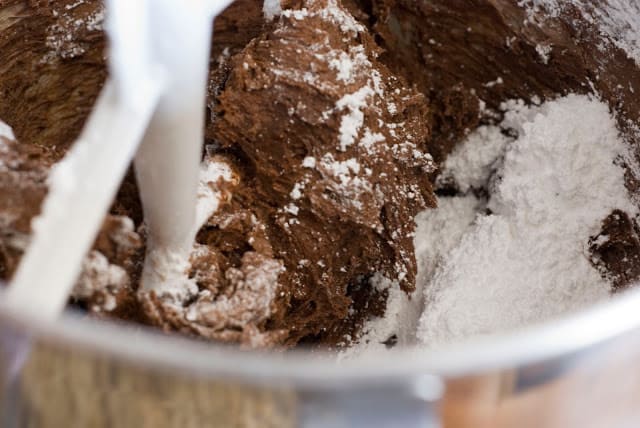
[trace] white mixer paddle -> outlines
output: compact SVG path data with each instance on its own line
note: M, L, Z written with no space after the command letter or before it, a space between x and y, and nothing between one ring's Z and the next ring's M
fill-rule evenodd
M156 105L163 85L161 78L148 61L147 15L148 9L144 1L114 0L109 3L108 28L111 39L111 78L107 82L81 135L62 161L53 168L50 177L50 188L42 208L42 212L33 225L34 232L32 240L4 297L4 303L38 317L53 318L62 311L81 268L82 261L92 244L121 181L136 151Z
M151 21L152 47L154 57L168 72L167 85L135 160L135 165L147 229L147 250L139 294L144 295L150 293L173 302L182 301L197 291L187 280L186 271L198 226L196 222L196 201L204 128L204 115L213 17L229 4L231 0L181 2L177 9L175 0L155 0L150 11Z

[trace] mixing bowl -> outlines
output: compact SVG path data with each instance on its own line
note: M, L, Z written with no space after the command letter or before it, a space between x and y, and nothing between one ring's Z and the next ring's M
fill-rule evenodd
M435 350L400 350L337 363L335 356L301 350L281 353L251 352L161 333L147 328L94 319L69 310L55 322L40 321L0 302L0 427L286 427L295 426L354 427L571 427L636 426L640 415L640 290L632 289L592 308L554 321L508 334L479 338ZM0 107L0 118L21 117L32 126L17 133L26 141L46 145L46 141L70 141L84 118L105 76L102 39L89 35L82 64L85 75L78 74L78 62L62 61L59 70L40 60L38 41L24 38L15 32L15 40L25 44L19 55L0 64L0 73L31 67L42 68L38 82L16 82ZM27 2L13 1L0 5L0 31L14 28L11 19L20 16ZM63 101L73 107L72 112L54 108ZM32 29L42 25L34 19Z
M46 323L26 318L13 308L0 308L1 375L3 388L1 398L1 425L8 427L86 427L137 426L141 427L276 426L388 427L392 426L499 427L575 427L634 426L640 416L640 368L640 290L632 290L590 309L550 323L506 335L481 338L433 351L408 350L337 363L334 356L298 351L287 353L248 352L109 322L87 319L69 311L57 322Z

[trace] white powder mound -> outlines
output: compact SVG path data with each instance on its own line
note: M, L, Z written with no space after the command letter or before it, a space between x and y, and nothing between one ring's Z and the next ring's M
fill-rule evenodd
M416 237L414 241L418 268L417 284L416 289L410 296L400 289L397 283L377 274L372 279L370 284L380 290L387 289L389 293L384 317L376 317L367 321L357 342L339 353L338 359L350 359L372 352L386 351L393 340L399 348L414 344L416 340L416 331L419 319L424 309L423 290L419 285L427 282L433 275L436 268L442 261L444 256L458 243L474 221L478 211L484 207L484 203L472 195L461 197L441 198L438 203L438 209L423 210L416 218L417 226Z
M469 136L466 141L456 146L444 163L442 174L438 178L438 184L453 182L459 191L465 193L472 188L478 189L486 187L489 178L496 167L495 163L504 152L506 146L509 141L509 137L503 135L500 128L493 126L482 126Z
M420 213L416 218L417 226L416 236L414 242L418 267L417 284L423 284L432 278L438 266L442 264L450 251L457 246L474 222L479 213L485 209L486 203L473 195L469 194L461 197L444 197L439 199L437 209L428 209Z
M588 239L599 232L602 220L616 208L633 215L638 214L624 186L624 169L615 162L627 153L606 104L585 96L571 95L529 110L518 106L506 120L520 132L515 141L507 145L503 164L496 173L502 179L492 188L488 206L493 214L479 216L457 244L448 250L449 243L440 244L441 237L424 236L431 245L441 245L443 256L432 277L424 283L426 307L419 323L418 338L421 343L430 348L473 336L502 332L545 320L607 298L611 287L590 263L588 255ZM443 228L433 219L432 230Z
M372 286L389 292L385 316L367 320L361 335L351 347L339 353L338 359L352 359L369 352L385 352L394 341L399 349L417 343L430 349L473 336L499 333L546 320L608 298L611 286L589 262L588 239L600 232L601 222L616 208L633 216L639 214L624 186L624 169L617 163L629 155L606 104L589 97L572 95L540 106L526 106L522 101L509 101L502 106L506 116L500 126L481 127L460 144L445 163L440 183L454 183L462 196L439 197L437 210L430 209L418 214L415 244L418 272L415 291L410 297L400 290L395 282L378 275L372 279ZM489 190L489 200L476 197L471 189ZM506 137L507 130L519 138Z

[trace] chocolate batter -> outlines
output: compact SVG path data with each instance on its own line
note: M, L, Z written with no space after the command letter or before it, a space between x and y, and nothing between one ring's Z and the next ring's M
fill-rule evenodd
M617 113L622 132L633 147L640 147L633 122L640 116L640 103L632 92L640 86L640 73L634 60L568 4L559 14L527 13L527 3L515 0L432 0L424 3L410 0L282 1L284 12L268 23L263 17L261 0L239 0L217 18L212 49L206 136L207 161L224 162L234 170L238 180L223 190L229 196L198 234L190 275L201 291L197 300L177 309L159 304L142 308L135 295L144 251L144 226L133 174L125 180L75 289L73 302L93 313L129 319L212 339L262 347L303 344L335 345L357 335L363 319L384 313L385 293L370 286L369 279L375 272L397 281L406 292L413 290L416 270L412 238L416 213L435 204L431 184L441 163L456 143L478 125L500 119L500 103L509 99L546 99L570 92L598 92ZM30 220L37 214L46 190L46 172L62 156L80 130L106 76L101 2L9 0L0 7L0 118L12 126L19 142L0 138L0 276L9 279L28 240ZM640 248L635 220L614 212L603 223L602 233L591 240L592 263L621 290L640 275L635 267ZM635 193L639 183L629 167L628 188Z
M45 149L34 145L19 144L9 137L0 136L0 274L4 278L8 278L14 273L22 253L28 243L30 231L30 220L38 213L40 205L47 191L45 181L52 162L49 152Z
M233 266L243 255L254 251L282 261L285 269L278 279L280 293L274 315L265 328L288 331L286 343L294 343L310 336L319 339L341 333L353 302L349 290L363 285L376 272L398 279L405 290L413 290L416 270L412 240L415 224L411 219L424 208L435 205L427 175L435 167L425 150L430 126L426 99L377 61L378 49L371 37L346 11L332 1L318 1L282 17L272 30L253 40L231 63L231 71L219 99L218 118L208 134L217 144L216 149L227 154L242 170L241 182L230 203L215 215L209 227L200 232L199 242L225 248L227 264ZM257 227L264 231L258 245L252 245L249 232ZM231 218L236 220L231 228L224 226Z

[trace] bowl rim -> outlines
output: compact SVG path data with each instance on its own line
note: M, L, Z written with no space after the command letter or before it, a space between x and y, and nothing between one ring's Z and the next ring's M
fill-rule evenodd
M240 350L235 347L209 343L161 332L148 327L123 328L124 323L87 318L68 310L54 321L41 318L30 311L23 313L16 308L8 307L0 294L0 337L6 328L11 328L32 338L36 343L41 342L55 347L73 349L113 359L123 364L165 371L178 370L182 374L206 378L227 378L251 384L291 383L299 386L328 387L341 386L348 383L411 379L421 375L455 377L525 366L578 353L640 328L640 287L615 295L610 299L553 320L514 331L485 337L478 337L430 351L415 349L398 350L391 353L371 353L355 359L337 362L335 356L320 352L293 351L285 354L259 351L249 352Z
M640 327L640 288L618 293L606 301L598 303L561 318L508 333L474 338L434 350L406 349L380 353L372 352L358 358L338 361L334 353L295 350L285 353L241 350L234 346L215 344L166 333L150 327L122 328L125 323L88 318L68 309L58 320L50 321L9 308L0 297L0 335L3 328L12 328L36 341L58 348L73 349L141 368L167 371L201 379L232 379L238 383L275 385L275 383L315 388L410 380L423 376L454 377L484 373L525 366L580 353L608 340L613 339Z

